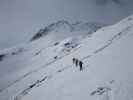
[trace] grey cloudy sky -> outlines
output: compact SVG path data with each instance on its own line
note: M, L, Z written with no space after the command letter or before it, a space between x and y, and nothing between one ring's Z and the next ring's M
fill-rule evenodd
M111 24L133 13L133 9L132 4L133 6L133 0L119 0L123 2L119 4L111 2L114 1L120 1L118 0L0 0L0 49L1 49L13 46L17 44L22 43L26 41L40 28L54 21L64 19L71 21L81 20L86 21L96 21L104 23L111 23Z

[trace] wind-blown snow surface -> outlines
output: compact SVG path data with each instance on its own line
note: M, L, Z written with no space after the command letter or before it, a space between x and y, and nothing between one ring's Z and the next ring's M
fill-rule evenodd
M39 45L38 46L33 43L29 44L31 46L23 46L20 48L14 48L9 50L1 51L1 54L5 54L0 63L0 66L7 66L4 64L10 65L10 62L15 62L13 69L9 67L9 74L5 73L6 74L2 73L0 84L1 88L0 96L0 100L82 100L80 99L87 100L133 100L133 78L132 80L133 72L132 63L133 56L133 52L132 54L133 49L132 45L133 41L133 16L131 16L112 26L105 27L99 30L92 35L92 37L81 38L80 36L68 38L59 43L57 43L46 48L39 48L43 47L43 43L38 41ZM79 69L72 64L72 57L76 57L84 62L84 70L79 72Z

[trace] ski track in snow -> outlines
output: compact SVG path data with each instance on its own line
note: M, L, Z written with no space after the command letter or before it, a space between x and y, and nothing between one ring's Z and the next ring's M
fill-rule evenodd
M38 80L34 83L28 86L29 87L25 89L19 94L13 99L15 100L19 100L24 96L28 94L34 87L39 87L41 84L42 83L45 81L47 81L53 77L54 77L54 75L62 72L71 67L72 66L69 66L65 67L56 71L55 73L49 75L43 76L45 77L40 80Z
M121 32L120 32L112 37L110 40L108 40L106 44L93 52L93 53L81 59L84 60L91 57L92 56L100 52L111 45L112 43L118 39L120 39L123 35L127 34L126 33L133 25L131 25L131 26L126 28L126 29Z
M67 66L58 70L54 73L49 75L43 76L45 77L40 80L38 80L33 84L32 84L25 89L14 98L14 100L19 100L24 96L28 94L34 87L38 87L39 85L40 84L45 81L47 81L53 77L54 77L54 75L64 71L72 67L73 66ZM126 28L126 29L121 32L120 32L112 37L110 40L108 40L106 44L93 52L93 53L81 59L81 60L85 60L102 51L106 48L108 47L114 42L119 39L124 35L126 34L128 30L133 26L131 24L131 26ZM101 87L91 93L91 95L95 95L95 94L99 95L103 95L104 93L104 100L110 100L109 93L110 90L111 92L111 88L109 87L105 87L101 88ZM22 77L21 79L17 80L17 82L21 80L25 77L29 75L34 72L36 72L42 68L42 67L37 70L33 71L32 71ZM58 61L56 60L54 61L53 61L45 65L46 66L47 66L55 62L56 61ZM59 59L58 57L58 60L64 58L62 57L60 57ZM72 53L71 51L70 55Z

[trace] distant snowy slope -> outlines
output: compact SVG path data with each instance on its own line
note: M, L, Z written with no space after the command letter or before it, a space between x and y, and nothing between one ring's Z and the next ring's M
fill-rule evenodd
M132 66L133 52L132 54L133 48L132 44L133 42L133 16L129 16L129 17L119 22L112 26L104 27L97 31L90 37L86 36L84 39L79 35L73 35L45 48L45 44L43 38L25 45L21 46L17 48L13 48L9 50L1 51L1 54L6 54L0 62L0 66L8 66L9 70L1 73L0 84L0 100L82 100L80 99L87 100L132 100L133 88L133 79L130 77L133 76L133 70ZM84 67L83 71L79 71L79 68L74 66L72 63L72 57L76 57L84 62L83 67ZM83 33L81 32L78 31L78 34ZM10 67L11 64L14 67ZM76 32L73 33L76 34Z
M51 33L55 33L54 34L57 38L59 33L60 33L64 34L62 33L72 32L77 31L75 32L79 31L83 31L81 32L85 31L89 33L93 33L94 32L98 29L104 26L104 24L95 23L89 22L84 23L82 22L71 23L67 21L63 20L59 20L61 21L58 21L47 26L43 29L40 29L31 39L31 41L41 38L43 36L45 36Z

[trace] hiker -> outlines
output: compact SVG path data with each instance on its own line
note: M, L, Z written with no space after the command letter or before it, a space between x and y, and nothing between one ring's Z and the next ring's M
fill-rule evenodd
M84 70L83 69L83 63L84 62L80 61L79 62L80 71Z
M77 68L79 61L78 59L75 59L75 64Z
M75 64L75 60L77 59L73 58L72 61L73 59L73 64Z

